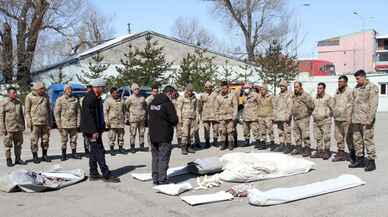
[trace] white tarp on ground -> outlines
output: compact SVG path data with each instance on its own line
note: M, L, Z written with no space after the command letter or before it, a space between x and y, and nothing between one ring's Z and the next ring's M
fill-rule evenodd
M189 172L186 166L183 166L179 167L170 168L167 170L167 174L168 178L175 177L173 176L178 176L186 174L190 173ZM131 176L136 179L144 182L147 181L151 181L152 179L152 173L131 173Z
M259 180L269 179L288 176L305 173L309 172L315 164L311 161L306 160L302 158L298 158L279 153L230 153L222 156L221 161L223 165L223 171L220 175L220 178L225 181L232 182L251 182Z
M36 172L23 169L12 172L8 175L0 177L0 191L9 192L21 191L30 192L41 192L49 190L54 190L66 187L72 185L81 181L86 178L85 172L81 169L67 170L62 169L57 165L52 169L47 172Z
M359 186L366 183L358 177L353 175L349 175L345 174L340 176L336 178L331 179L306 185L299 186L288 188L277 188L266 191L261 191L257 189L252 189L248 190L248 195L249 203L253 205L262 206L266 206L280 204L298 200L316 196L329 193L347 189Z
M190 205L194 206L195 205L211 203L219 202L224 201L231 200L234 198L232 194L229 193L224 191L219 191L221 192L210 194L196 195L188 196L184 196L180 197L181 199Z
M174 184L173 183L164 185L159 185L152 188L158 191L157 192L163 193L168 195L175 196L180 194L184 192L192 189L192 185L190 183L186 182L182 183Z

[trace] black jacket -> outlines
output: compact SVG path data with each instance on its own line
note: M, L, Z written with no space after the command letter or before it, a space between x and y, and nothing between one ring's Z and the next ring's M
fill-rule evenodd
M150 139L152 143L171 143L173 137L174 127L177 125L178 121L177 113L173 104L168 97L164 94L159 94L155 96L155 97L148 107L148 122Z
M80 124L80 131L83 133L87 134L100 133L104 131L105 129L105 125L103 115L103 104L101 98L97 98L94 92L90 92L89 91L82 101L81 113Z

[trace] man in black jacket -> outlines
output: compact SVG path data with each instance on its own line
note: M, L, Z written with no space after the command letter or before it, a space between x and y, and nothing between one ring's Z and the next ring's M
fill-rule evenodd
M101 99L101 95L106 84L106 82L102 79L97 79L92 82L93 87L92 91L88 92L82 102L80 129L86 137L90 146L90 152L89 161L90 173L89 180L92 181L102 179L107 182L120 182L120 179L112 176L111 172L106 164L105 159L105 151L103 145L102 138L102 134L105 129L105 126L103 110L103 104ZM98 173L97 167L97 163L100 168L102 176Z
M150 138L151 142L152 162L152 176L154 184L158 185L161 184L168 184L167 175L167 171L171 154L172 147L171 142L173 138L174 127L178 124L178 119L175 108L173 104L170 99L173 95L175 90L172 86L167 86L163 91L163 93L156 95L150 104L148 108L148 113L149 117L148 122Z

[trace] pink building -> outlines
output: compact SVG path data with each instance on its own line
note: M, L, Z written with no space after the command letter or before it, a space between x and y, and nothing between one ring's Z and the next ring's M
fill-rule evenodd
M376 31L372 30L366 30L368 31L359 32L347 35L340 36L323 40L318 42L318 58L324 60L330 61L335 65L335 69L337 74L346 74L353 73L359 69L363 69L367 72L375 72L376 41Z
M376 71L379 71L388 72L388 35L383 35L381 36L377 36L376 39L377 43L376 58L376 67L375 65Z

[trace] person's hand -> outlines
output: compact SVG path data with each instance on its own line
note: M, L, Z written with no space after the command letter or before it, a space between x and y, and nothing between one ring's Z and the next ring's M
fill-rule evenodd
M95 140L99 139L98 138L98 133L93 133L92 135L92 139Z

